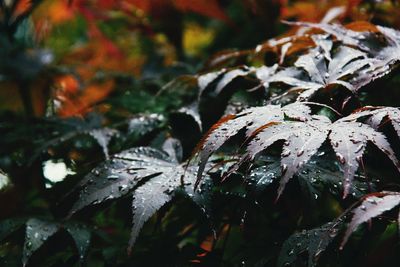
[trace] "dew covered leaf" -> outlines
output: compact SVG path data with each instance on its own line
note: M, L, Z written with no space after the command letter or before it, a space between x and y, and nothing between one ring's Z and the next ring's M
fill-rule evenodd
M139 233L145 222L167 203L171 201L177 192L183 192L199 206L203 212L206 212L210 188L210 179L208 175L200 187L194 190L194 185L196 178L196 167L183 164L179 164L175 158L171 158L167 153L150 147L136 147L114 155L94 169L85 177L81 183L81 188L79 198L73 206L70 213L71 215L81 209L89 205L101 203L110 199L116 199L128 195L132 196L132 201L133 225L129 245L129 249L131 249Z
M311 28L315 28L324 31L324 32L333 36L339 41L345 45L353 47L367 52L371 52L371 48L368 44L368 39L375 37L375 33L377 32L377 28L373 25L368 23L363 25L364 31L356 31L351 29L351 25L347 25L350 27L346 27L342 25L333 23L320 23L298 22L287 22L288 24Z
M317 154L312 157L296 175L298 178L303 191L309 194L310 198L316 201L325 187L327 187L332 194L337 195L341 195L343 190L343 175L337 163L330 157L325 157ZM359 174L355 174L357 179L353 181L352 188L352 196L356 198L361 198L370 187L374 191L375 185L373 181L365 181L365 178ZM323 154L326 152L322 152L319 154Z
M329 137L330 143L335 152L344 174L344 198L351 190L353 178L359 166L368 141L372 143L388 157L400 171L400 165L392 149L385 136L367 124L355 121L354 115L350 115L349 118L345 117L333 123L326 116L316 115L311 116L309 108L299 102L282 107L270 105L257 108L247 109L235 116L225 118L213 126L199 147L200 162L198 176L199 182L205 165L210 155L232 136L238 133L240 129L247 128L246 135L249 141L246 151L230 169L227 176L237 170L245 162L252 160L260 153L278 141L285 141L281 155L281 163L282 175L278 192L279 197L290 178L295 174L299 172ZM289 116L293 120L285 120L283 115Z
M170 116L174 116L176 118L178 116L186 116L190 118L198 127L199 132L201 132L203 128L200 113L199 115L199 110L198 103L196 102L194 103L191 104L191 105L180 108L177 112L171 113L173 114Z
M322 252L326 250L330 243L334 240L343 224L341 218L336 220L328 223L320 227L309 230L303 230L302 232L296 233L289 237L284 243L281 250L278 260L277 266L288 266L296 261L302 253L307 252L308 256L308 266L311 267L316 266L319 258Z
M94 129L89 131L88 134L94 138L101 147L106 158L108 159L109 157L108 147L109 143L113 137L118 135L118 131L114 129L107 128L104 128L100 129Z
M344 118L340 121L355 121L359 120L364 119L365 123L369 125L376 130L385 123L384 119L387 118L390 122L400 139L400 111L398 108L390 107L382 107L366 106Z
M91 235L91 231L84 225L77 223L73 222L69 222L63 225L66 231L70 234L74 241L81 260L84 258L87 253L90 243Z
M264 87L267 88L269 87L270 80L276 72L278 65L276 64L271 67L263 66L256 68L255 69L255 75L261 82Z
M192 166L187 168L185 173L185 168L180 165L173 165L164 169L160 175L151 179L143 185L137 188L133 193L133 200L132 204L133 212L133 225L131 233L131 237L129 243L129 248L131 248L134 244L144 223L152 216L163 206L173 198L175 191L181 187L181 180L184 175L184 191L195 203L199 205L201 209L205 209L203 195L205 196L203 192L204 183L194 192L194 184L196 180L196 168ZM210 180L206 178L205 180Z
M344 174L344 197L346 197L348 193L350 193L353 177L359 166L368 141L372 142L375 146L385 153L400 171L400 166L395 154L385 136L381 133L376 131L371 127L363 123L338 121L331 126L331 133L329 136L331 144L335 152L339 162L342 164L342 170Z
M252 169L249 174L246 178L247 184L250 188L257 193L261 193L270 185L281 176L281 169L279 160L274 160L276 161L264 162L265 165Z
M400 193L396 192L383 191L383 192L373 194L366 196L360 205L352 210L353 217L349 224L345 233L341 244L341 248L343 248L351 234L355 231L358 226L365 222L382 214L387 211L391 210L400 204Z
M265 88L269 88L269 80L277 70L278 66L277 64L270 67L264 65L259 67L253 67L243 66L235 68L227 69L222 69L218 71L208 73L198 76L199 99L208 87L215 83L215 87L212 94L217 95L221 94L226 87L236 79L240 77L245 77L253 75L258 79Z
M369 117L370 116L366 122L367 123L372 127L377 130L383 123L383 121L386 117L390 120L391 124L396 132L399 138L400 138L400 112L398 108L389 107L385 107L383 108L375 109L368 112Z
M153 113L151 114L140 114L133 117L129 119L128 124L128 133L130 134L134 134L140 136L142 136L152 131L160 126L165 120L164 116L160 114Z
M78 200L73 206L70 213L74 213L88 205L101 203L107 200L119 198L129 193L142 179L161 174L165 168L168 169L176 165L170 161L168 154L159 150L146 147L140 147L126 150L111 157L111 159L104 162L87 174L80 185L82 187Z
M27 221L26 226L26 233L23 253L22 260L23 265L25 266L32 254L36 251L52 236L59 230L60 225L55 223L41 220L40 219L32 218Z
M171 138L167 138L165 142L163 144L162 149L167 153L170 158L176 162L181 162L182 160L183 150L181 142L177 139L173 138L169 137Z
M313 49L308 53L299 57L295 63L295 67L291 67L278 72L270 78L270 82L282 82L296 88L304 90L299 96L299 99L304 100L308 99L314 95L319 90L335 84L341 85L354 93L360 88L354 80L348 81L344 79L362 69L371 63L371 59L367 58L367 54L358 50L345 46L341 46L333 52L331 52L332 44L325 40L327 43L323 43L320 39L324 40L324 38L320 37L318 38L320 45Z
M333 161L331 156L327 157L324 151L315 155L295 174L304 193L309 196L309 199L313 201L317 200L324 189L328 188L331 193L335 195L340 195L343 189L343 175L335 162ZM279 158L273 157L260 156L258 160L260 163L256 164L261 166L253 168L246 177L246 183L250 190L254 191L257 195L263 193L263 191L282 176L282 171ZM361 198L369 187L365 181L360 179L353 181L353 196L357 198ZM368 183L370 187L375 188L372 181Z
M239 162L238 165L245 161L254 159L255 156L260 152L266 149L277 141L281 140L285 141L283 150L281 154L281 166L282 176L280 180L280 186L278 190L278 196L280 196L286 184L295 173L302 168L305 163L314 155L325 140L328 134L328 128L323 122L319 125L313 125L312 123L298 122L289 122L270 126L261 130L248 145L247 151Z
M214 90L214 94L219 95L223 90L227 86L236 78L246 76L250 72L250 68L244 67L242 68L226 69L222 69L218 71L208 73L198 76L199 98L207 88L209 86L216 81L216 86Z
M63 229L64 229L70 234L74 241L81 260L83 260L89 246L91 233L89 229L82 224L73 222L66 222L64 225L58 222L45 220L34 218L30 218L26 223L25 239L23 253L22 258L22 262L24 266L28 263L30 257L50 238L58 232Z
M89 135L97 142L102 149L105 157L108 158L108 145L111 139L118 136L119 132L115 129L102 126L101 119L98 115L94 114L85 119L75 118L69 118L61 120L50 119L46 121L43 127L46 127L51 134L51 136L47 137L43 140L37 140L39 148L34 154L31 160L34 160L41 152L46 150L51 147L57 146L80 135Z
M219 120L206 134L200 142L196 150L199 154L200 161L199 163L198 180L200 180L205 168L208 158L230 138L235 135L241 130L245 128L246 130L246 136L249 137L261 126L271 123L281 123L284 119L285 115L292 118L300 118L305 119L311 111L307 106L299 103L294 103L283 107L276 105L270 105L259 107L249 108L235 115L228 115Z
M400 44L400 32L391 28L381 26L377 26L364 22L357 22L344 26L338 24L318 23L313 23L296 22L288 24L320 29L333 36L344 45L349 46L364 52L370 56L369 58L364 60L369 64L366 69L356 69L357 72L350 81L354 88L356 90L375 80L384 76L390 72L400 60L399 54ZM382 42L383 38L387 42Z

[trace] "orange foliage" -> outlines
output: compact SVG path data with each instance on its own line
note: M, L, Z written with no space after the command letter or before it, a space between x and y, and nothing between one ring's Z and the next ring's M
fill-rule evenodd
M54 94L59 103L58 112L60 116L67 116L82 115L89 111L91 107L106 97L114 88L114 80L106 77L104 83L93 83L92 81L97 71L111 71L124 72L135 75L140 75L141 68L146 59L146 55L132 55L128 56L129 50L107 37L98 26L99 22L113 19L113 10L121 11L130 28L134 30L141 26L143 13L159 19L164 20L172 9L181 12L192 12L224 21L229 22L228 18L221 7L218 0L93 0L59 0L57 1L44 1L38 8L33 16L38 40L43 40L51 34L54 26L67 23L80 16L86 19L88 42L75 47L61 59L60 63L73 67L81 82L75 77L71 75L61 75L54 78L52 86L55 90ZM31 3L29 0L22 0L20 10L25 10L21 7L29 8Z
M221 20L229 23L229 18L221 7L218 0L129 0L132 4L141 10L149 14L156 16L160 16L164 10L173 8L178 10L182 12L193 12L204 16L213 18Z
M230 20L229 19L223 10L220 6L217 0L174 0L175 7L184 12L189 11L190 11L209 17L215 18L224 21L228 22Z
M81 90L78 90L78 81L73 77L69 75L64 75L66 76L56 77L56 88L55 99L58 100L60 105L57 110L58 115L62 117L75 116L81 116L92 110L93 105L105 99L113 89L115 84L113 80L109 80L102 83L92 83L87 86Z
M32 4L31 0L18 0L12 15L13 19L15 19L20 16L28 12L32 6Z
M64 23L73 19L74 17L74 12L73 8L69 5L67 1L55 1L51 2L46 13L53 24L59 24Z

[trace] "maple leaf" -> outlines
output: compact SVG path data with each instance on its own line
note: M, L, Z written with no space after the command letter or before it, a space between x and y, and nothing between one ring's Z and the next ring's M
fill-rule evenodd
M332 46L332 41L328 40L323 40L319 46L313 49L307 54L300 56L294 64L296 67L290 67L278 72L269 79L270 82L281 82L293 86L293 88L305 90L299 95L299 99L306 100L313 96L319 90L335 84L340 85L355 93L360 87L355 80L346 81L345 78L368 66L371 62L366 53L346 46L341 46L333 53L331 52Z
M340 170L339 166L337 166L331 156L324 151L323 151L311 157L311 160L304 164L300 171L295 174L302 190L309 198L312 202L318 199L326 186L328 187L330 192L335 195L339 195L342 194L343 186L343 175ZM283 175L279 158L273 157L260 156L257 161L261 166L252 169L246 177L246 183L252 191L253 191L258 195L264 192L266 188L277 181ZM370 181L366 182L365 177L358 174L356 178L364 178L363 180L354 180L352 189L353 191L352 195L357 198L364 196L365 192L368 188L374 188L374 184Z
M315 28L323 31L335 37L339 41L345 45L353 47L367 52L371 52L371 47L367 44L370 39L376 37L373 35L377 32L377 28L374 25L370 24L363 23L361 29L356 30L352 30L351 27L346 27L342 25L334 23L321 23L299 22L285 22L286 24L293 25L310 28ZM357 23L357 25L360 26L361 22ZM352 28L357 28L356 26Z
M118 136L119 134L118 130L106 127L102 127L101 119L98 115L92 114L84 120L77 118L70 118L56 121L55 119L50 119L45 122L52 131L52 136L44 141L36 140L37 143L39 143L40 147L34 154L31 159L31 162L43 151L50 147L59 145L80 135L88 135L92 137L99 145L102 149L105 157L108 158L109 156L108 149L108 145L112 138Z
M340 248L342 249L348 240L352 232L354 232L358 226L367 221L382 214L387 211L391 210L400 204L400 193L396 192L384 191L382 192L376 193L365 196L363 200L360 205L352 210L353 216L351 221L348 226L343 238Z
M246 136L252 136L245 152L236 164L232 166L227 176L238 169L240 165L247 161L254 159L257 154L266 149L276 142L281 140L285 141L281 157L281 163L282 175L278 192L278 198L281 194L286 184L293 175L303 168L328 137L339 161L344 175L344 190L343 197L347 196L351 189L352 181L360 163L368 141L372 142L375 146L385 153L388 157L400 171L400 165L385 136L368 125L360 122L350 121L345 117L333 123L326 117L315 115L311 116L309 108L297 102L283 107L270 105L263 107L248 109L234 116L232 115L223 119L212 127L199 147L200 151L200 161L198 175L199 182L208 157L228 139L239 132L242 128L247 128ZM284 120L283 114L298 120ZM296 106L304 108L301 112ZM291 111L285 113L285 109ZM301 114L290 114L296 112Z
M80 184L81 189L79 198L72 208L70 213L71 215L86 206L101 203L107 200L120 198L126 195L132 195L133 225L129 245L129 251L133 245L140 231L145 222L159 210L162 206L171 201L176 193L182 191L188 196L205 211L208 196L207 192L209 188L204 188L210 184L207 178L208 183L203 183L201 188L194 190L193 185L196 179L196 167L177 163L177 159L172 158L166 153L162 151L148 147L136 147L114 155L108 160L101 164L90 172ZM168 143L165 147L169 147Z
M308 255L308 266L311 267L316 266L319 258L322 252L326 250L330 243L334 240L343 224L343 218L339 218L320 227L309 230L303 230L302 232L294 234L287 239L282 246L280 254L278 260L277 266L288 266L297 260L300 255L306 251L307 251Z
M206 88L214 82L218 80L218 81L214 90L214 95L219 95L226 86L232 82L235 78L246 76L251 71L248 67L244 66L243 69L241 68L226 69L224 68L218 71L206 73L199 76L198 75L199 99Z
M199 99L207 88L212 84L216 83L215 87L212 94L217 95L221 94L224 89L232 82L236 79L240 77L247 77L252 74L254 74L264 87L267 88L269 87L269 81L272 76L276 71L278 66L276 64L270 67L265 66L255 67L242 66L237 68L232 68L228 69L224 68L220 70L203 74L197 77L198 82L199 92ZM250 90L258 89L258 87L254 88L250 88Z
M359 71L356 76L352 79L351 84L356 83L358 88L386 75L396 66L400 59L399 55L400 43L400 32L390 28L381 26L377 26L367 23L357 22L347 25L346 27L338 24L316 23L295 22L289 24L302 26L320 29L333 36L342 43L368 53L372 58L369 59L370 63L368 68ZM381 40L380 36L381 34L386 41L384 45ZM382 43L377 49L376 43Z
M143 136L148 133L158 128L165 122L165 118L163 115L155 113L151 113L153 114L138 114L130 118L128 122L128 133L132 135L132 134L136 136Z
M208 131L200 142L195 151L195 152L199 152L199 168L197 176L198 178L196 185L199 182L206 166L208 158L231 137L235 135L244 128L247 128L246 135L248 137L261 126L276 123L282 122L285 115L292 118L306 119L311 111L308 106L297 103L293 104L290 104L282 108L276 105L270 105L251 108L235 115L228 115L222 118Z
M15 218L11 219L5 220L0 223L0 241L20 228L24 224L26 224L24 245L23 249L22 262L23 266L26 266L31 256L40 248L41 248L46 241L61 230L68 232L73 239L81 260L85 257L90 244L91 234L90 230L85 225L75 222L67 222L61 223L53 221L35 218L26 219Z
M361 118L366 117L365 123L369 124L372 128L377 129L384 124L382 121L387 117L400 139L400 111L398 108L390 107L378 107L368 106L356 111L342 120L356 120Z
M199 108L197 101L191 104L192 105L185 106L181 108L176 112L173 113L171 117L173 117L178 120L179 116L188 118L189 119L198 127L199 132L203 131L202 130L202 123Z

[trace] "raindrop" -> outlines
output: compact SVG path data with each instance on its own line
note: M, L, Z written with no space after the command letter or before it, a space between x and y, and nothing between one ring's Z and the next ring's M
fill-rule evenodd
M284 149L281 155L282 157L286 157L290 155L291 153L291 151L287 149Z
M345 158L342 154L338 153L336 155L338 159L341 164L345 164L346 163L346 159Z
M353 144L357 144L361 142L360 140L350 139L350 140Z
M136 170L131 168L132 169L129 169L127 170L128 174L136 174Z
M285 164L284 163L281 167L281 170L282 176L285 174L288 168L289 167Z
M298 151L297 154L298 157L302 156L304 154L304 150L302 149Z
M358 153L359 152L363 149L364 145L362 143L360 146L356 148L355 153Z
M287 139L284 143L285 146L289 146L290 145L290 141L288 140Z

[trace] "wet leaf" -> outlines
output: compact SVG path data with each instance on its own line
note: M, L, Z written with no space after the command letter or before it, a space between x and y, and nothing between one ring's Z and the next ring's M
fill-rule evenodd
M208 73L198 76L199 97L201 97L205 90L210 86L215 83L215 87L212 92L214 95L218 95L222 93L225 88L236 79L240 77L248 77L254 75L261 83L261 85L268 89L269 85L270 79L276 71L279 66L276 64L270 67L266 66L255 67L241 66L236 68L226 69L224 68L218 71ZM258 85L257 87L249 89L250 91L259 88Z
M119 134L117 130L108 128L101 128L103 129L98 129L90 130L89 133L97 142L101 147L105 156L107 159L109 158L108 145L113 136L117 136Z
M322 252L326 250L330 243L334 240L343 224L342 220L339 219L334 221L317 228L309 230L303 230L302 232L296 233L289 237L284 243L281 250L278 260L277 266L288 266L294 263L302 253L307 252L308 256L308 266L311 267L316 266L319 258L321 256Z
M180 115L187 116L193 120L197 125L200 132L202 131L202 123L201 118L199 112L199 108L197 102L196 102L192 104L191 105L180 108L176 113L173 113L174 116Z
M128 194L132 196L133 224L129 245L129 249L131 249L139 233L145 222L159 210L163 206L172 199L177 191L182 191L206 212L204 204L206 202L207 195L204 191L210 190L209 185L204 184L194 191L194 185L196 178L195 166L186 167L186 165L177 163L176 159L170 157L167 153L148 147L136 147L114 155L108 160L101 164L90 172L81 183L81 188L79 198L72 208L70 214L72 214L89 205L101 203L107 200L120 198ZM170 150L169 145L173 145L167 143L165 147Z
M396 192L383 191L383 192L373 194L366 196L362 202L358 207L354 208L352 212L353 216L351 221L347 228L341 244L341 248L342 250L351 234L355 231L358 226L365 222L382 214L387 211L391 210L400 204L400 193Z
M319 149L329 136L331 146L335 152L344 174L344 198L351 191L352 181L361 161L368 141L370 141L388 157L400 171L400 165L392 149L385 136L368 125L360 122L356 122L353 115L341 119L333 123L325 116L309 115L310 111L303 105L296 103L283 107L270 105L265 107L248 109L234 116L223 119L213 127L200 145L199 151L200 159L198 179L200 179L209 156L227 140L243 128L247 128L246 136L251 138L245 153L241 156L236 164L232 166L227 176L238 169L245 162L254 159L257 154L266 149L279 140L285 141L281 155L281 162L282 176L278 193L279 197L290 178L304 167L304 166ZM299 121L284 120L283 113L292 118Z
M331 193L335 195L340 195L343 190L343 175L337 165L330 157L326 157L323 151L313 156L295 175L297 178L303 191L308 195L310 200L314 201L317 200L321 193L327 187ZM246 182L250 189L254 191L257 194L261 194L268 187L282 177L282 171L279 158L261 156L259 160L262 166L252 169L246 178ZM374 189L374 185L373 181L365 182L365 180L358 179L354 181L353 180L352 195L357 198L361 198L365 193L369 186Z
M246 154L241 159L238 165L245 161L254 159L254 156L271 145L280 140L285 140L284 147L281 156L281 164L282 176L280 182L280 186L278 190L278 197L279 197L288 181L296 172L300 170L307 161L314 155L325 140L328 134L328 129L324 123L320 125L316 125L300 122L293 122L291 123L279 124L271 126L261 130L248 145Z
M370 64L371 60L367 58L367 54L355 49L341 45L334 53L332 50L332 41L326 39L322 36L314 36L314 41L320 45L313 49L307 54L300 56L295 63L295 67L288 68L276 73L270 80L270 82L281 82L287 84L296 88L304 90L299 96L299 99L306 100L313 96L319 90L335 84L343 86L352 92L356 92L360 87L355 80L347 81L347 77L352 75Z
M57 120L53 118L43 122L43 127L47 127L49 136L43 140L36 140L38 148L30 160L32 161L44 151L51 147L57 146L67 141L82 135L89 135L97 142L102 149L105 157L108 158L108 145L111 139L119 135L118 130L102 126L101 119L98 115L93 114L85 119L73 118L69 118L61 120Z
M165 120L164 116L160 114L152 113L154 114L148 114L138 115L131 118L128 123L128 133L133 134L133 133L137 135L142 136L152 131L160 126Z
M198 76L199 98L207 88L210 85L217 81L215 89L213 89L213 94L218 95L236 78L245 76L252 71L246 66L241 68L227 69L222 69L218 71L208 73Z
M339 161L342 165L342 169L344 173L344 196L345 198L350 191L352 180L357 169L362 160L362 156L365 150L367 142L370 141L387 155L391 159L399 170L399 163L385 136L383 134L376 131L368 125L355 122L339 122L332 124L332 131L329 137L333 148Z
M199 154L200 160L198 174L198 180L200 180L205 168L208 158L230 138L238 133L242 129L246 128L246 136L250 137L260 126L283 122L285 114L290 117L295 117L304 118L310 110L308 107L298 103L294 103L281 108L280 106L269 105L261 107L256 107L248 109L236 115L227 115L214 125L203 138L196 150Z
M23 265L25 266L32 254L36 251L52 236L59 230L60 225L50 222L44 221L34 218L27 220L26 227L26 233L23 253L22 260Z
M81 260L83 260L89 246L91 233L89 229L82 224L74 222L66 222L64 225L58 222L45 220L34 218L30 218L26 223L26 230L23 254L22 258L22 262L24 266L28 263L29 259L45 242L59 231L64 229L70 234L74 241L79 254Z
M266 165L262 166L252 169L248 176L247 178L246 176L247 185L257 193L261 193L262 192L270 185L274 182L280 177L281 177L281 169L279 160L276 160L272 162L265 162Z
M181 162L182 160L183 150L182 145L178 139L172 138L167 138L167 139L163 144L162 149L168 154L170 158L177 162Z
M91 233L87 227L81 224L77 223L73 223L69 222L64 225L65 230L70 234L74 241L81 260L83 260L85 256L87 253L90 243L91 235Z
M348 116L348 118L353 120L367 118L365 122L375 129L378 130L380 126L382 126L386 117L390 122L400 139L400 112L398 108L390 107L375 107L369 106L361 109Z

